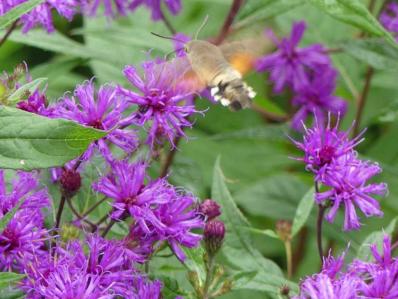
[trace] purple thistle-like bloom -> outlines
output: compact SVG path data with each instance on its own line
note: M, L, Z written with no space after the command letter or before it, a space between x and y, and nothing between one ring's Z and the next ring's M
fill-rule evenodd
M149 130L147 139L147 143L153 146L156 141L160 142L161 137L166 137L174 146L173 141L176 136L185 136L183 128L192 126L191 122L186 118L196 112L195 106L186 104L192 93L188 93L184 87L179 85L178 79L182 74L177 72L173 66L166 63L158 63L151 61L143 64L144 73L142 79L133 66L126 66L124 70L124 75L130 82L134 86L139 90L141 94L132 91L119 86L118 90L121 95L125 96L130 103L138 105L137 111L132 114L131 119L134 123L141 126L149 124Z
M323 192L316 193L316 199L319 204L327 200L331 202L331 207L325 218L330 222L334 221L337 212L340 207L344 205L345 211L344 230L348 230L359 229L361 225L355 209L356 206L361 210L366 217L383 215L378 201L371 196L377 195L384 195L387 190L387 185L383 183L375 183L367 184L367 181L377 174L381 172L381 168L376 164L365 161L358 160L353 153L339 158L333 165L324 175L321 180L322 184L331 188Z
M84 5L83 10L91 16L95 16L97 13L97 11L101 4L103 4L104 8L104 15L109 18L113 18L114 17L118 14L123 16L127 14L127 9L129 1L130 0L92 0L90 1L85 1L83 7Z
M54 114L58 117L72 120L84 125L100 130L111 131L107 136L90 145L83 158L85 161L93 155L93 151L96 146L108 162L113 160L107 141L111 142L129 154L133 152L136 148L138 143L138 139L134 131L125 129L120 129L132 123L123 118L123 113L128 106L116 93L116 90L110 86L101 86L96 93L93 81L88 81L83 84L77 86L72 97L66 96L57 104Z
M302 21L293 24L290 38L284 38L280 41L270 32L272 37L278 48L278 51L274 53L261 58L257 61L256 66L257 71L261 72L266 71L270 71L270 78L275 84L274 91L278 93L282 91L286 87L290 87L297 91L309 84L310 80L309 75L312 77L321 73L327 68L330 68L331 61L325 53L323 45L317 44L304 48L298 48L298 45L301 40L306 28L306 23Z
M129 164L128 161L114 161L112 164L112 172L108 175L101 178L98 182L93 184L93 189L104 194L109 197L115 199L112 205L114 209L112 216L115 219L123 219L129 214L133 217L140 215L144 215L144 217L151 217L145 213L152 214L149 206L168 202L170 190L164 179L157 180L145 185L146 173L147 164L140 162L133 164Z
M97 299L112 299L118 296L128 299L138 299L140 292L147 292L151 285L134 269L135 254L126 249L120 241L109 241L96 236L87 236L86 245L87 250L77 241L69 242L65 249L58 247L54 258L49 254L39 259L34 259L26 268L27 279L22 282L21 289L25 291L28 299L45 298L57 298L62 299L66 298ZM156 284L153 288L154 292L159 291L160 287ZM137 280L145 280L141 283L137 284Z
M135 10L138 6L144 5L149 9L151 10L151 16L152 20L157 21L162 20L164 17L161 7L163 1L169 10L173 15L177 15L180 11L182 7L181 5L181 1L179 0L133 0L130 5L129 7L131 10Z
M389 31L393 33L396 37L396 38L398 42L398 3L394 2L390 2L387 6L385 10L381 13L380 17L380 21L383 26Z
M186 194L181 194L163 178L145 183L147 165L141 162L134 164L130 164L126 161L115 161L112 165L112 173L100 179L99 182L94 184L93 188L109 197L114 199L112 217L116 219L123 219L129 215L135 220L139 228L133 228L133 235L126 240L128 246L136 247L133 252L147 254L152 248L149 242L162 241L167 241L174 251L179 259L184 260L185 257L179 246L193 247L198 245L201 236L191 232L192 229L198 228L202 228L204 224L203 220L195 206L196 201L194 197ZM140 247L142 241L146 248ZM134 243L129 245L129 241ZM147 240L140 240L144 238ZM138 245L134 244L135 241Z
M41 209L48 206L49 202L47 193L45 189L38 190L39 184L32 174L22 172L18 172L18 179L14 180L12 184L12 191L8 193L6 190L6 183L4 179L4 172L0 169L0 218L6 217L14 208L21 204L19 208L11 218L7 225L0 235L0 267L2 271L8 271L13 270L21 272L25 265L25 260L31 258L34 253L42 253L41 249L44 244L44 240L48 237L47 232L43 227L44 219ZM25 255L25 259L21 258Z
M50 117L53 115L53 109L49 107L48 107L46 98L45 94L41 92L37 89L30 95L29 96L27 100L18 102L16 106L18 108L22 110L40 115Z
M347 103L342 99L333 95L337 73L334 69L326 67L324 71L317 75L307 84L300 89L295 95L292 100L292 105L300 108L293 117L292 122L292 126L295 130L299 130L309 115L313 114L316 118L318 122L322 124L326 122L324 116L325 112L340 116L345 114L347 107Z
M20 20L23 26L21 30L25 33L32 29L34 27L40 24L42 26L49 32L55 31L54 30L52 14L52 11L55 10L62 16L68 20L71 21L74 15L78 10L79 1L75 0L46 0L44 3L39 5L29 12L21 16ZM0 16L5 14L11 9L27 1L28 0L4 0L0 2Z
M330 116L326 127L315 118L315 123L314 127L309 129L304 126L305 132L302 143L291 139L297 148L304 152L304 157L295 159L302 161L306 164L306 169L315 173L318 180L336 159L346 155L354 150L355 146L362 142L363 140L362 136L364 132L360 134L356 137L350 140L349 136L351 132L351 129L347 131L339 131L339 120L334 127L331 127L330 120Z

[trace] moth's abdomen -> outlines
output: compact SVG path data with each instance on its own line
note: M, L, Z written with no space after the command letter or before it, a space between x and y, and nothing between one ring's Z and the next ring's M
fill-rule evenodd
M221 81L215 86L211 87L211 94L216 101L220 101L223 106L228 106L231 110L235 111L239 110L243 108L250 108L252 100L256 94L251 87L246 84L241 78L237 78L230 81Z

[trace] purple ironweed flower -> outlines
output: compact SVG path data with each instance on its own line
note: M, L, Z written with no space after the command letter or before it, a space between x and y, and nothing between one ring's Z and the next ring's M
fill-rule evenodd
M159 281L155 281L151 282L141 277L139 277L134 281L133 285L136 291L136 297L133 298L136 299L160 299L162 298L161 291L163 287L162 283Z
M12 188L11 192L7 193L6 188L6 183L4 179L4 172L0 169L0 218L4 217L20 204L21 204L17 211L11 218L4 230L0 234L0 269L3 271L22 271L25 264L24 255L28 259L35 253L42 253L41 249L44 244L44 240L48 237L47 232L43 227L44 219L41 209L49 205L47 191L43 189L39 190L39 184L32 174L22 172L18 172L18 178L12 182Z
M88 1L84 2L83 7L84 5L83 10L89 14L91 16L95 16L100 5L103 4L104 8L104 15L109 18L115 17L117 13L118 14L124 16L126 15L129 0L94 0L92 1Z
M304 126L305 133L303 137L303 141L301 142L291 139L298 149L304 152L304 157L295 159L302 161L306 164L306 169L316 173L316 179L320 178L335 160L353 151L356 145L363 141L362 134L363 136L364 131L356 137L351 140L349 137L351 130L345 131L339 131L339 119L334 127L331 127L331 121L330 116L326 127L315 118L315 122L314 127L309 129Z
M46 98L45 94L41 92L37 89L26 99L28 100L21 101L17 103L16 107L22 110L40 115L44 116L51 117L53 113L53 108L49 107L48 107Z
M134 123L141 126L146 125L150 126L147 139L147 143L153 146L155 141L160 142L160 137L166 137L174 146L173 141L176 136L185 136L183 129L185 127L191 127L191 122L186 118L196 112L195 107L187 104L186 100L190 97L191 93L187 93L185 88L179 85L177 81L178 77L182 73L177 73L173 66L166 63L158 63L151 61L143 64L144 74L142 79L133 66L126 66L124 70L124 75L130 82L134 86L142 93L142 95L119 86L118 90L121 95L125 96L130 103L138 105L138 109L132 114L131 119Z
M330 222L333 222L337 212L340 207L344 205L345 213L344 230L348 230L359 229L361 225L355 209L355 205L361 210L366 217L383 215L378 201L371 196L376 195L385 195L388 186L384 183L375 183L367 184L367 181L377 174L381 172L381 168L376 164L366 161L358 160L353 153L338 158L331 168L327 170L321 180L324 186L331 187L327 191L316 193L316 202L319 204L327 200L331 202L331 207L325 218Z
M132 153L136 149L138 141L137 137L134 131L121 128L131 124L123 116L124 110L128 107L127 103L123 102L120 97L116 94L116 90L110 86L101 86L96 93L93 81L87 81L77 86L74 92L74 96L70 97L66 95L56 106L54 114L58 117L72 120L84 125L92 127L99 130L112 130L107 136L90 145L82 160L87 160L92 156L94 148L98 148L101 153L108 162L113 160L107 141L112 143L128 153Z
M337 73L333 68L325 68L324 71L317 75L299 90L296 93L292 100L292 104L298 107L299 109L294 116L292 120L292 127L296 130L300 130L307 117L312 114L316 117L317 121L322 124L325 123L325 113L330 113L338 116L342 116L346 113L347 104L344 100L333 95Z
M127 248L139 256L144 260L151 255L154 251L156 242L158 241L158 236L154 233L148 233L144 231L140 225L135 223L135 224L131 226L129 230L129 234L124 238L124 243Z
M98 298L111 299L117 297L136 299L141 291L146 292L150 286L150 282L143 282L135 288L133 287L138 279L144 279L136 269L135 271L134 264L136 255L124 247L120 241L111 241L103 239L97 236L88 236L84 247L77 241L69 242L64 249L58 246L54 258L49 254L43 258L34 260L26 266L25 273L28 277L21 283L21 289L25 291L28 298L71 298L94 299ZM153 288L158 291L158 285Z
M129 164L128 161L114 161L112 164L112 172L106 176L102 177L98 182L93 184L93 189L106 195L114 200L113 206L114 210L111 216L115 219L124 219L129 213L132 217L143 214L148 213L152 214L148 206L168 202L170 190L164 178L145 185L146 173L147 164L140 162L133 164Z
M123 219L129 215L135 219L140 228L137 234L138 240L146 234L147 241L168 241L178 258L184 260L184 255L179 246L193 247L198 245L201 236L190 232L195 228L202 228L204 223L195 207L194 209L195 200L192 196L185 194L181 194L163 178L152 181L145 184L147 165L141 162L134 164L130 164L126 161L116 161L112 163L112 173L100 179L98 183L93 184L94 190L102 193L109 197L114 199L112 217L116 219Z
M131 10L135 10L138 6L144 5L149 9L151 10L151 16L152 20L157 21L163 19L164 17L161 7L163 1L169 10L173 15L177 15L180 11L182 6L181 5L181 1L179 0L133 0L129 7Z
M271 30L269 33L278 47L278 51L272 54L260 58L256 63L256 68L258 72L271 71L270 79L275 83L274 92L280 93L286 87L290 87L297 91L309 84L311 78L321 73L327 68L331 68L331 62L329 58L325 53L324 46L317 44L304 48L298 48L298 45L303 35L306 28L306 23L302 21L293 24L290 38L284 38L280 41L275 37Z
M170 186L174 194L170 198L168 203L160 205L155 211L154 209L155 218L150 219L148 222L148 229L152 224L160 239L161 240L166 240L174 252L177 258L181 261L185 261L185 255L180 246L191 248L198 246L202 236L191 232L192 229L204 228L204 221L200 216L196 208L196 201L194 197L188 194L179 194L174 187Z
M34 27L40 24L42 26L49 32L55 31L54 30L52 15L52 12L54 9L62 16L68 20L71 21L74 15L77 11L78 6L79 2L76 0L46 0L44 3L36 7L28 13L23 15L20 19L23 25L22 31L25 33ZM6 13L11 9L27 1L28 0L3 0L0 4L0 16Z
M391 1L387 6L385 10L381 13L380 17L380 21L383 26L389 31L393 33L396 37L396 38L398 42L398 3Z
M370 249L374 259L374 262L368 262L359 260L355 260L349 267L351 273L353 273L362 279L360 287L360 294L365 298L387 298L389 299L398 298L398 260L396 257L392 257L392 253L391 240L389 236L385 234L383 241L383 252L379 253L376 247L376 244L371 244Z

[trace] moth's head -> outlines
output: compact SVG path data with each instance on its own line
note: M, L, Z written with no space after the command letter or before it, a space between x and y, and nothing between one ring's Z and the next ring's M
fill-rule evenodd
M196 45L196 40L192 40L190 41L186 43L185 42L184 49L185 53L189 55L192 52Z

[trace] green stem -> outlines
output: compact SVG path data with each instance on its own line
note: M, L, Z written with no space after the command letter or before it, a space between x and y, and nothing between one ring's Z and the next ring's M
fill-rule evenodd
M284 242L286 254L287 266L287 278L290 279L291 279L292 275L292 264L293 266L292 259L292 250L291 241L289 240Z
M203 289L203 299L209 299L211 298L209 293L210 286L212 282L213 278L214 268L215 264L214 263L214 256L209 256L208 265L206 273L206 277L205 282Z

